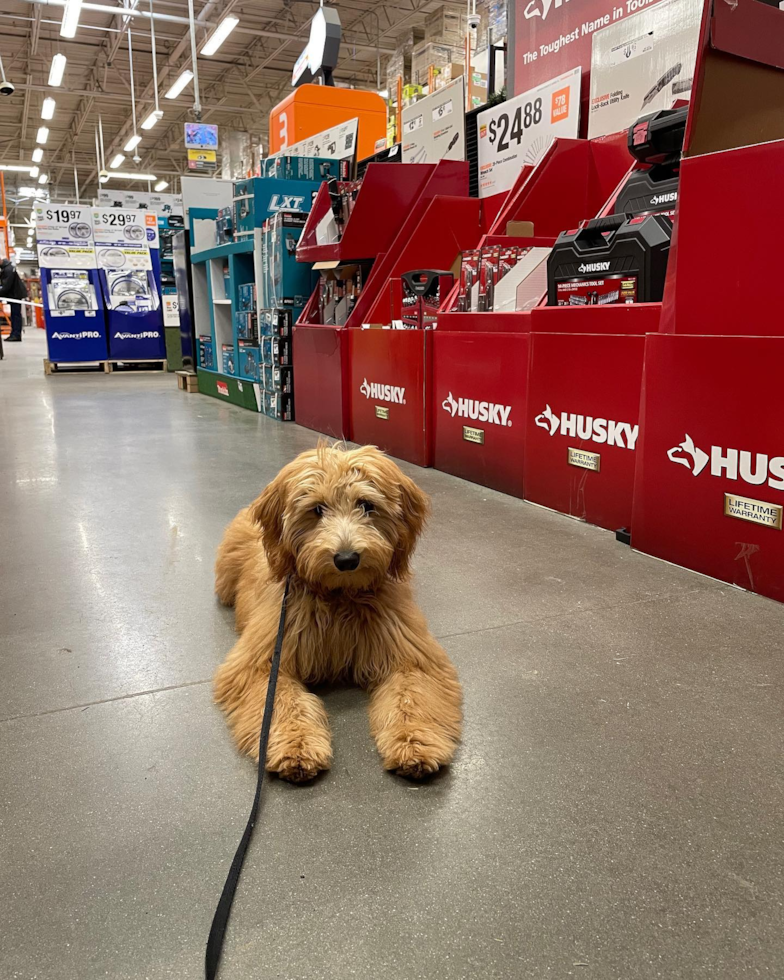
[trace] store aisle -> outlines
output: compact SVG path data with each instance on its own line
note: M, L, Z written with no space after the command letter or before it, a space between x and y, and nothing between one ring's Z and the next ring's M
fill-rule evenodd
M466 740L452 771L419 788L382 772L368 733L364 695L352 689L326 692L335 744L335 769L308 789L273 780L236 902L222 978L300 980L541 980L552 978L705 980L784 975L782 713L784 607L634 554L605 533L443 474L405 467L433 497L433 519L416 560L417 592L432 627L458 666L466 691ZM233 642L232 618L212 597L212 560L224 524L315 434L178 390L171 375L43 377L44 338L30 330L0 364L0 766L3 858L0 862L0 977L24 980L198 980L211 914L247 816L254 784L253 766L236 755L222 719L210 700L210 676Z

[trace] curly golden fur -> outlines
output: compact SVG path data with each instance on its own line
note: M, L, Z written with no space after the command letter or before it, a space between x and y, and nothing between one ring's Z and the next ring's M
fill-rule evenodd
M370 691L370 727L385 768L411 778L422 778L451 762L460 736L462 692L455 669L430 632L410 590L410 559L428 513L428 498L388 457L372 446L355 449L320 446L289 463L250 506L239 512L227 529L216 558L216 593L223 604L234 605L239 639L215 675L215 698L227 716L238 749L258 759L258 739L285 578L291 576L285 636L265 768L293 782L307 781L330 767L332 752L328 718L323 704L305 685L346 680ZM342 554L358 565L341 571L336 564Z

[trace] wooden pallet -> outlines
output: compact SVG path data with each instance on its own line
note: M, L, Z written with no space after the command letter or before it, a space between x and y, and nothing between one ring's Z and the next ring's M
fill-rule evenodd
M198 381L196 373L191 371L184 370L175 372L179 389L188 392L198 392Z
M45 358L43 362L45 375L50 375L54 373L94 373L102 371L107 374L116 373L150 373L149 368L139 369L134 365L159 365L156 371L167 372L167 359L138 359L134 360L122 359L114 359L86 362L72 362L68 361L56 362Z

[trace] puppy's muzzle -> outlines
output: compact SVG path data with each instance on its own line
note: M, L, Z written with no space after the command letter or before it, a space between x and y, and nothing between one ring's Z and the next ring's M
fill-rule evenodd
M357 569L360 563L360 554L355 551L340 551L334 555L333 560L337 569L342 572L353 571Z

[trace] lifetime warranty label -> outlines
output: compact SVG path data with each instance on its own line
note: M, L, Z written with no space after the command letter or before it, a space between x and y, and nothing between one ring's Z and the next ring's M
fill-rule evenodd
M382 419L388 420L390 416L390 412L389 408L376 405L375 408L375 414L377 418Z
M784 506L728 493L724 493L724 515L736 518L753 523L782 530Z
M600 472L600 464L601 458L599 453L585 451L569 447L567 461L569 465L596 472Z
M476 444L483 445L484 441L485 434L484 430L467 426L463 426L463 440Z

